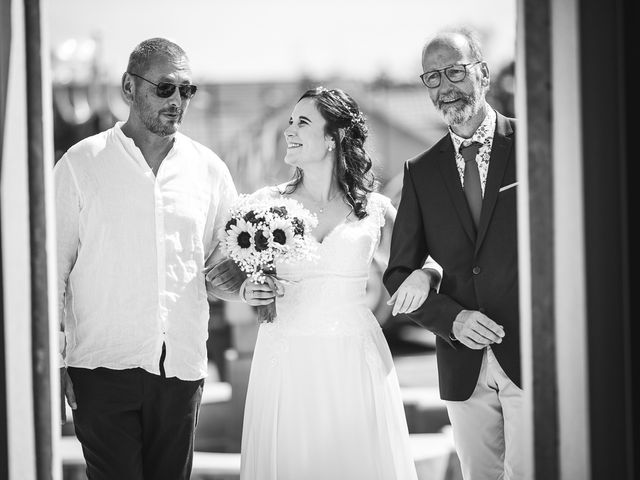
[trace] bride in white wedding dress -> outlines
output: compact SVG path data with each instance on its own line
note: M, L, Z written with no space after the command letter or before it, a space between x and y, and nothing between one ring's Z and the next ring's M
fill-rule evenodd
M296 200L318 216L318 225L311 233L316 244L315 258L291 263L276 264L277 276L283 280L284 295L277 297L277 316L274 323L261 323L253 357L244 417L241 456L241 480L417 480L400 390L390 350L377 320L366 304L366 286L371 262L383 235L390 235L396 212L388 198L375 192L370 159L363 146L368 133L365 121L355 101L341 90L320 88L306 92L295 106L285 133L288 147L285 162L296 167L294 180L276 187L266 187L253 194L258 198L282 196ZM276 293L267 285L245 282L241 294L252 306L269 303ZM437 272L425 268L423 292L437 281Z

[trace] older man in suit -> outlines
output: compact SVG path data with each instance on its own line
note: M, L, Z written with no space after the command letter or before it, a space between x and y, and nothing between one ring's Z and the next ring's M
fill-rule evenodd
M449 126L449 132L431 148L405 163L402 195L392 238L390 263L384 275L384 283L396 302L410 302L422 285L429 285L421 265L429 255L442 266L444 274L438 289L430 294L419 308L402 306L395 310L408 312L412 320L435 333L441 398L446 403L465 480L504 479L524 479L522 456L522 400L519 331L517 227L516 211L517 187L515 148L515 121L494 110L485 99L490 83L489 69L483 58L480 44L473 32L462 29L439 33L423 47L422 80L434 105Z

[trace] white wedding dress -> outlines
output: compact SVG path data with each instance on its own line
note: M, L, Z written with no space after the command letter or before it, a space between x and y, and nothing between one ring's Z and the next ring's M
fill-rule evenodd
M370 193L367 208L369 215L363 219L340 224L317 244L316 259L276 265L278 276L295 283L286 286L285 296L277 299L277 317L274 322L260 325L252 363L244 417L241 456L241 480L418 480L410 448L408 430L396 372L388 345L377 320L366 304L365 291L370 265L379 240L389 199L376 193Z

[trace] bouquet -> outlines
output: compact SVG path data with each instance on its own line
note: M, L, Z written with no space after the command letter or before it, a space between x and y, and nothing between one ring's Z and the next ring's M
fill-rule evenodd
M231 208L222 236L222 249L238 266L241 270L248 274L249 279L257 283L265 283L267 276L276 276L275 261L289 262L312 257L315 245L311 240L310 232L317 224L317 218L295 200L283 198L271 199L257 198L242 194ZM272 304L257 306L259 322L272 322L276 315L275 298Z

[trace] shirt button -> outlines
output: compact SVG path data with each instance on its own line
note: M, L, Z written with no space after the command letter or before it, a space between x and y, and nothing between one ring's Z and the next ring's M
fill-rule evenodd
M474 268L473 266L472 272L474 275L478 275L481 271L481 268L479 266L475 266Z

